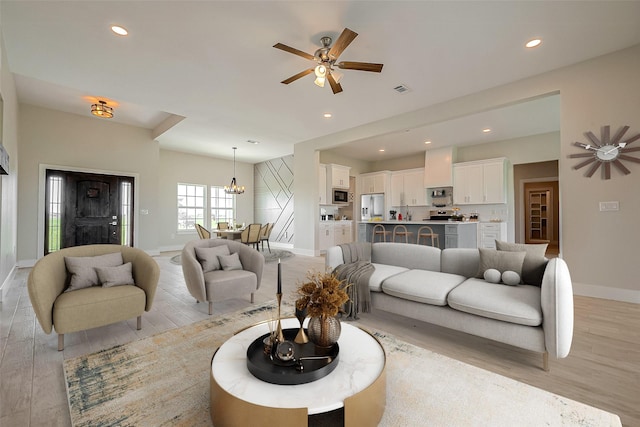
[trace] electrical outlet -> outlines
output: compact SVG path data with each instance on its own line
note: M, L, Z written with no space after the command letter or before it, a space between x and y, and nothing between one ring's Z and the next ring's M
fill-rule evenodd
M140 214L143 215L147 215L149 214L149 210L147 209L141 209Z
M619 202L617 201L610 201L606 202L600 202L599 205L599 210L602 211L619 211Z

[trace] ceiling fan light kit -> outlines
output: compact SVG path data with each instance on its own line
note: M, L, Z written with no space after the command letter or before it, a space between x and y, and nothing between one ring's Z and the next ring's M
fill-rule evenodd
M624 134L628 131L629 126L625 126L620 129L613 138L610 138L610 126L607 125L602 127L600 140L589 130L585 134L590 143L574 142L573 145L581 148L587 151L582 153L569 155L568 158L587 158L572 168L577 170L585 166L591 165L584 176L589 178L593 176L598 169L602 166L602 178L608 181L611 177L611 166L612 164L621 172L625 175L632 173L620 160L624 160L636 163L640 163L640 159L635 157L629 156L627 153L640 151L640 147L628 147L634 142L640 139L640 133L623 141Z
M316 78L314 82L317 86L324 87L326 79L328 80L334 94L344 91L339 83L344 75L333 68L347 69L381 73L384 64L347 61L336 63L337 59L355 38L358 34L347 28L345 28L333 46L331 46L332 38L327 36L322 37L320 41L322 46L314 52L314 55L309 54L281 43L276 43L273 47L302 57L318 64L314 68L310 68L301 72L282 81L283 84L289 84L311 73L315 73Z

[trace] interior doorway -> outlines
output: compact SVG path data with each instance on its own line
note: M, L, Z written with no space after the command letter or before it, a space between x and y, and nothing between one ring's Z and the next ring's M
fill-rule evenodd
M133 207L134 181L133 177L48 169L46 173L45 200L44 255L66 247L94 244L119 244L133 246L134 226L133 219L134 205Z
M558 181L545 181L541 182L528 182L524 183L524 207L525 219L524 223L525 235L525 243L548 243L549 251L557 253L559 247L558 218L559 214L558 209Z

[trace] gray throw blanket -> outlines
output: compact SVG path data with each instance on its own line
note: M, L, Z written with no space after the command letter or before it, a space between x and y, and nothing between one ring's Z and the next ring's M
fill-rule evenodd
M366 242L354 242L340 245L345 263L338 266L334 269L333 274L340 280L345 282L345 284L350 285L347 290L350 300L345 305L344 310L348 318L358 319L358 312L371 312L371 300L369 286L369 280L375 269L370 261L371 257L371 244Z

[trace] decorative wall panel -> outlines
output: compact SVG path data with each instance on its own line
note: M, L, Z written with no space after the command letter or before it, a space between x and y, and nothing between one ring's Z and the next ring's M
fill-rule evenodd
M290 155L260 163L254 165L254 221L262 224L274 222L275 224L269 241L294 244L294 200L293 187L294 183L293 168L294 156Z

